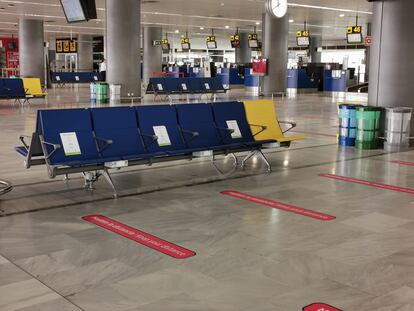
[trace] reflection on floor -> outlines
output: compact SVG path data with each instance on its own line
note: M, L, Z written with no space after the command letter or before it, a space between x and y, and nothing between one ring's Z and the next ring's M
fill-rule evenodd
M77 175L67 182L48 179L44 167L26 171L22 166L22 160L13 150L20 134L30 134L34 128L36 109L64 107L88 107L88 88L74 89L66 88L51 90L48 102L33 100L31 106L23 108L4 102L0 103L0 128L2 144L0 148L0 178L11 181L16 189L0 199L0 244L0 310L89 310L152 310L203 310L227 311L301 310L305 306L315 302L324 302L344 310L370 311L375 310L414 310L414 199L410 194L319 177L322 172L404 187L414 187L414 172L412 167L390 162L394 160L414 162L414 152L387 154L381 150L363 151L336 147L336 100L318 95L300 95L295 98L275 99L280 119L297 121L297 133L306 133L307 140L295 144L293 148L271 151L268 155L274 170L268 175L258 160L246 170L225 178L218 176L209 160L185 161L128 170L115 174L114 179L123 197L113 201L109 188L104 181L98 183L95 192L87 192L82 187L83 181ZM81 217L93 214L99 214L196 252L197 256L178 260L85 221ZM264 205L221 194L225 190L232 190L334 216L335 220L323 221ZM242 91L234 91L219 100L242 99L252 97ZM349 100L367 101L365 97L349 96ZM153 99L149 96L143 103L152 105ZM224 159L220 164L224 167L232 162ZM177 97L173 102L185 102Z

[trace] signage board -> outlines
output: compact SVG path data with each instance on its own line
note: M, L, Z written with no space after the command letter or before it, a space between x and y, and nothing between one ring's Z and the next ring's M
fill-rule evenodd
M254 75L263 76L267 75L268 64L268 60L265 58L254 58L252 64L252 74Z
M191 46L189 38L181 38L181 46L183 51L187 51L191 49Z
M359 44L363 43L362 31L362 27L357 25L358 26L348 26L347 29L347 40L348 44Z
M305 30L301 30L303 31L299 31L296 33L296 37L297 45L300 47L309 47L310 45L310 37L309 31Z
M216 49L217 47L216 37L213 35L209 36L206 39L207 48L210 49Z
M75 39L56 39L56 53L77 53L77 40Z
M236 34L231 36L230 35L230 39L232 48L240 48L240 35Z

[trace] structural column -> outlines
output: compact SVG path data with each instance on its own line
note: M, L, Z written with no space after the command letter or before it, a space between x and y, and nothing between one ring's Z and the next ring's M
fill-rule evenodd
M78 70L80 71L92 71L93 69L93 37L90 35L79 34L78 37L78 54L77 52Z
M248 39L248 34L246 33L239 33L240 39L240 48L235 49L235 62L238 64L246 64L251 62L251 49L249 48Z
M154 72L160 72L162 69L162 48L159 46L154 46L153 41L162 39L162 28L158 27L153 27L149 26L144 28L143 39L143 80L144 84L148 84L149 80L153 75Z
M322 36L318 35L312 35L310 39L310 45L309 50L310 48L310 54L312 63L321 63L322 61L322 52L318 50L321 48L322 48Z
M121 85L121 96L132 95L136 97L141 96L140 58L140 48L141 44L140 35L140 0L122 0L122 4L117 0L106 0L106 25L107 69L107 79L108 83Z
M43 20L37 20L22 18L19 19L19 47L20 69L20 75L23 77L33 77L40 78L42 85L45 83L44 56L44 33Z
M369 92L369 104L373 106L388 107L414 107L414 90L412 82L412 77L414 70L414 63L412 55L414 47L414 41L408 39L406 30L414 27L414 20L411 13L414 12L414 1L398 0L386 1L374 2L373 31L373 42L370 53ZM411 133L414 137L414 117L411 126Z
M269 63L268 66L268 74L262 81L262 93L266 96L276 93L286 91L287 68L288 58L288 31L289 29L288 16L281 18L277 18L273 17L266 12L263 16L263 57L267 58Z
M371 46L366 46L365 59L365 63L366 67L365 68L365 82L369 82L369 76L370 64ZM372 36L372 23L367 23L367 36Z

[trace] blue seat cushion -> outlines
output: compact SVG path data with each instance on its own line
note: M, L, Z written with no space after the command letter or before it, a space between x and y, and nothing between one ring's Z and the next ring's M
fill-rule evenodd
M212 105L213 109L214 117L215 122L219 130L220 135L224 143L228 144L235 143L242 143L253 142L255 141L251 132L250 127L248 123L245 111L244 106L241 102L226 102L222 103L215 103ZM233 138L229 131L224 130L225 128L229 128L228 122L233 123L236 122L239 129L242 137L239 138L235 137L233 132Z
M224 144L223 143L218 135L218 131L215 125L213 115L211 104L186 104L184 105L176 105L179 124L183 132L187 148L203 148L210 149ZM199 136L191 137L193 136L185 131L196 132Z
M175 106L169 105L157 105L155 106L143 106L135 107L136 111L140 130L147 149L151 153L162 152L186 149L186 144L184 143L182 135L179 128ZM158 126L164 126L167 132L171 144L162 146L159 142L153 140L150 136L155 135L154 127Z
M148 153L144 147L142 139L139 132L135 111L134 107L113 107L111 108L95 108L91 109L94 131L98 142L99 150L102 150L101 155L104 157L124 157L129 155L142 154ZM105 148L105 142L101 140L111 140L112 144Z
M77 161L81 162L89 160L100 159L93 133L90 111L86 109L59 109L57 110L40 110L41 126L41 133L43 134L45 141L54 144L58 144L62 147L56 150L50 157L49 160L52 165L71 163ZM80 148L81 154L73 155L66 155L64 151L63 144L61 138L61 133L75 133ZM51 146L46 146L50 155L53 149Z

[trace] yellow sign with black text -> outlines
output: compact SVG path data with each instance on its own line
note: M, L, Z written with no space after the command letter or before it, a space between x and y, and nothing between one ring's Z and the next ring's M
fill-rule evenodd
M258 38L257 34L249 34L248 36L248 40L258 40Z
M181 38L181 42L182 44L189 43L189 38Z
M216 41L216 37L212 35L213 36L209 36L206 38L206 42L212 42Z
M77 40L69 39L57 39L56 42L56 53L77 53Z
M309 37L310 34L309 31L305 30L301 31L297 31L296 36L296 37L300 38L298 37Z
M231 37L230 35L230 40L233 41L240 41L240 36L238 35L232 35Z
M348 26L347 29L347 34L358 34L362 33L362 27L360 26Z

